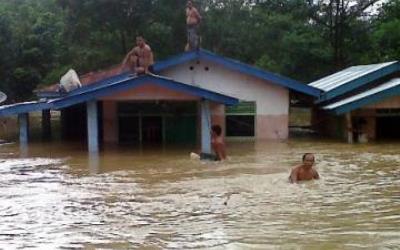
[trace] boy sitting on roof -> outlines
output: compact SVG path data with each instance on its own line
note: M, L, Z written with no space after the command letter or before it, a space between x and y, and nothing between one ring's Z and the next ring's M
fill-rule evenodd
M123 68L127 67L133 72L137 75L143 74L152 73L153 69L154 60L152 51L150 47L145 41L143 37L139 36L137 37L136 38L136 45L125 57L122 63Z

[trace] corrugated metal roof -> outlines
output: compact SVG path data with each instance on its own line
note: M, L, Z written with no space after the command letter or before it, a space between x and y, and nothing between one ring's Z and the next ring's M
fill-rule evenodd
M311 83L308 85L314 87L327 92L352 81L368 74L386 67L393 64L397 63L397 61L390 62L377 64L366 65L354 66L350 67L338 72Z
M400 78L395 78L383 84L371 89L361 93L342 100L332 104L322 107L325 109L332 110L340 107L344 105L349 104L362 99L369 97L373 95L390 89L395 87L400 86Z

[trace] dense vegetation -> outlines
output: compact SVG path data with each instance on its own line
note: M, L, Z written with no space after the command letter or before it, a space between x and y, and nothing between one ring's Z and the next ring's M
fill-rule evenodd
M222 55L228 56L301 81L307 82L350 65L382 62L400 58L400 0L230 0L199 0L194 2L199 8L204 19L202 26L202 47ZM148 40L159 60L182 51L186 41L184 8L187 0L0 0L0 90L8 94L10 102L25 100L32 97L32 91L39 85L55 83L71 66L81 74L90 71L108 67L120 63L126 53L133 45L135 36L141 34Z

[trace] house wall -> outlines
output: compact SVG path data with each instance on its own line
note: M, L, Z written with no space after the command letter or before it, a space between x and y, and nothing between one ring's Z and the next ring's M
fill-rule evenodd
M319 135L323 137L336 138L345 140L347 137L347 127L345 117L344 115L337 116L329 113L323 110L317 108L312 109L312 116L311 120L313 129L318 132Z
M376 139L376 114L375 109L367 108L351 111L351 120L352 124L350 128L346 122L345 115L335 115L319 109L314 109L312 115L312 125L315 130L322 136L340 139L347 140L347 133L350 129L354 134L354 142L363 142L372 141ZM358 125L361 118L363 120L362 125Z
M117 143L119 139L117 102L124 101L153 101L157 100L174 101L196 101L200 99L198 97L171 90L164 87L161 87L155 84L146 84L133 88L127 91L121 92L101 98L103 109L103 139L104 143ZM220 124L220 115L221 109L223 110L224 105L218 104L212 104L211 114ZM222 127L225 123L221 123Z
M208 89L212 91L235 97L243 101L254 101L256 104L256 124L255 133L257 139L284 139L288 138L289 91L285 88L254 77L231 70L212 62L206 61L193 61L170 68L164 71L162 75L168 76L175 80Z
M355 125L359 119L363 119L364 122L362 126L358 128L358 131L354 131L359 134L365 134L367 141L372 141L377 139L377 122L376 109L396 109L400 108L400 96L396 96L385 100L380 102L375 103L356 110L352 112L352 121Z
M364 109L359 109L352 112L352 117L353 117L352 121L354 125L358 122L358 119L363 119L365 123L363 123L363 125L358 128L358 131L354 131L360 134L365 134L367 137L367 141L371 141L376 139L376 110L371 108L362 108Z
M199 100L199 98L197 97L178 92L152 84L145 84L129 90L128 91L120 92L116 94L104 97L100 100L115 101L123 101L136 100L140 101L147 100L165 100L184 101L188 101Z

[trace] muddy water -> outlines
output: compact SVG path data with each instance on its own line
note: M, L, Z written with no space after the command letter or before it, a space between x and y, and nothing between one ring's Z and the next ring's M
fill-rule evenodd
M108 149L98 156L88 157L81 145L33 144L27 149L20 148L17 144L0 145L0 249L135 249L140 247L146 249L373 249L397 249L400 242L400 144L349 145L333 142L296 140L285 143L256 144L252 143L229 143L230 159L223 163L203 163L189 160L190 148L120 148ZM296 164L305 151L315 152L317 157L317 167L322 177L320 181L289 185L287 179L290 167Z

